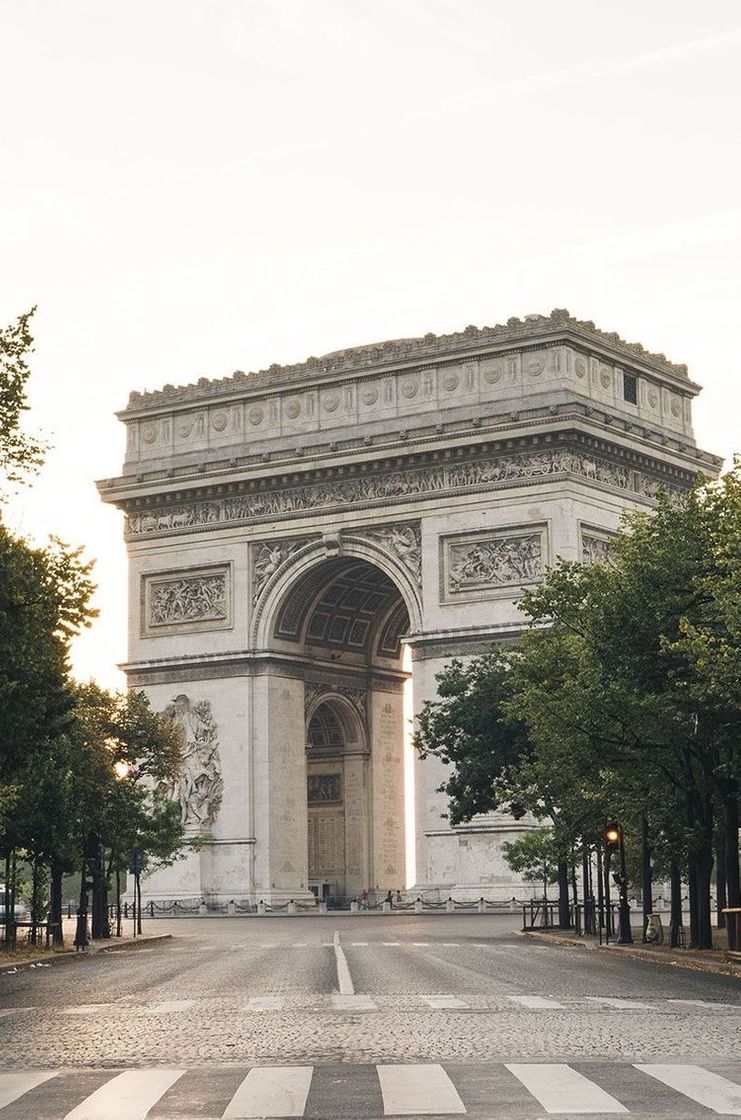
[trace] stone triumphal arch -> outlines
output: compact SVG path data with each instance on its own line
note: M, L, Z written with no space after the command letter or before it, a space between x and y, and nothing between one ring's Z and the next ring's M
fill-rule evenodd
M501 858L501 844L525 825L495 814L452 829L446 821L440 762L410 758L405 714L436 694L435 676L450 657L479 654L493 642L515 642L523 626L516 599L558 557L601 562L625 509L650 508L659 488L681 495L699 473L714 474L719 462L694 445L690 402L698 390L684 367L556 311L498 327L358 347L295 365L132 395L121 417L127 428L127 451L122 476L99 483L102 497L125 511L130 575L129 684L146 690L155 706L180 724L184 746L183 772L174 789L188 832L206 839L195 852L147 881L150 897L284 901L414 888L465 897L510 898L516 887Z

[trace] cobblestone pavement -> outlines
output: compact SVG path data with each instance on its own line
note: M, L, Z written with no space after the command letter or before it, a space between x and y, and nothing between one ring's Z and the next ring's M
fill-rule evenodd
M598 1062L601 1071L621 1062L635 1081L636 1063L696 1063L707 1071L720 1061L724 1078L741 1051L741 985L731 977L683 971L627 958L535 943L517 936L514 916L341 916L322 917L206 919L149 922L145 933L173 933L173 939L135 950L60 960L47 968L0 974L0 1071L87 1071L85 1084L96 1088L111 1079L110 1070L173 1068L182 1071L219 1068L219 1100L244 1080L246 1067L269 1064L319 1068L357 1063L370 1074L377 1095L377 1066L420 1063L475 1070L484 1062L501 1071L506 1063L563 1063L578 1071L584 1062ZM32 1089L31 1103L42 1100L45 1081ZM696 1102L680 1115L698 1116L704 1107ZM643 1075L635 1084L649 1083L659 1093L657 1078ZM596 1080L612 1085L609 1070ZM223 1110L187 1115L222 1115Z

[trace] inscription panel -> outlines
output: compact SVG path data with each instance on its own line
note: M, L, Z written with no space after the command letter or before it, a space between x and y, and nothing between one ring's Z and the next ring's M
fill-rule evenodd
M211 567L145 574L141 578L141 632L143 637L162 636L166 634L231 628L232 624L231 584L232 580L231 564Z

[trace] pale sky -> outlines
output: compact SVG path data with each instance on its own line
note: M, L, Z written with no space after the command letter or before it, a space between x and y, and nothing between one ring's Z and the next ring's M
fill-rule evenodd
M40 539L52 531L96 557L101 619L74 650L77 674L121 685L115 665L126 658L126 587L121 515L100 503L92 481L119 473L125 444L113 411L125 405L129 391L253 370L367 342L489 325L559 306L686 364L705 389L694 409L699 445L727 457L740 448L738 375L741 218L741 5L735 0L623 0L619 5L583 0L132 0L124 4L93 0L0 0L0 176L0 324L37 303L30 419L55 445L41 480L8 515L13 526Z

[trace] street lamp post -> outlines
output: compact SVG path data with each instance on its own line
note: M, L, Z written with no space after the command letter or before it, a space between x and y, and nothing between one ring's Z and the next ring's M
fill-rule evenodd
M614 876L619 889L619 929L618 944L633 944L630 921L630 909L627 890L628 886L625 853L623 828L620 823L612 821L608 823L604 831L605 842L609 850L619 852L620 868L619 874Z

